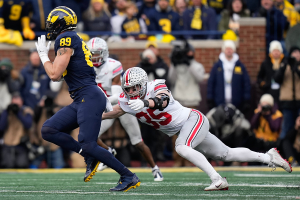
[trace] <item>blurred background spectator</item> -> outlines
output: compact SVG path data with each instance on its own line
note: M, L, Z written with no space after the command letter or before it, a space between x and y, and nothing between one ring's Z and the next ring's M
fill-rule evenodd
M201 3L201 0L192 0L192 4L193 6L185 10L183 14L183 20L184 30L205 31L212 31L217 30L217 22L216 15L215 11L211 8ZM186 35L184 36L188 39L211 39L215 38L215 35Z
M277 9L282 11L285 16L286 16L287 20L289 23L290 27L294 26L295 25L299 22L300 18L300 17L299 13L295 10L293 5L287 0L274 0L274 4Z
M244 17L248 17L250 16L250 12L247 8L245 3L244 0L230 0L228 6L228 8L222 11L221 15L221 19L218 26L218 30L221 31L225 31L229 29L233 30L238 36L239 26L240 28L239 22L240 18Z
M51 10L58 6L64 5L62 4L62 0L49 0L45 1L35 0L31 0L32 4L32 11L33 11L31 19L30 27L31 27L33 31L45 31L45 23L49 13L51 12Z
M269 149L274 147L278 147L279 145L278 139L281 128L283 117L282 113L278 110L276 106L274 106L274 98L269 94L264 94L261 98L257 108L254 112L254 116L252 117L251 124L251 128L255 134L253 140L249 141L251 146L249 148L255 151L261 152L265 152Z
M234 41L226 40L223 44L221 53L219 56L219 60L213 67L210 73L207 86L207 102L209 109L211 109L222 104L229 103L233 104L237 108L243 112L244 114L249 111L250 105L250 93L251 85L249 76L245 67L239 59L239 55L235 53L236 47Z
M283 41L283 38L284 30L288 30L289 24L286 17L283 15L282 11L278 10L274 5L274 4L273 0L261 0L261 6L258 11L253 15L256 17L262 17L266 18L267 25L266 26L266 44L267 50L268 50L270 42L274 40L281 41L279 42ZM268 51L265 53L269 53Z
M274 80L280 84L280 93L279 97L280 105L283 115L283 119L282 130L280 134L280 139L284 139L288 131L292 129L295 121L300 112L300 54L300 47L292 47L289 53L289 55L286 63L280 67L274 75Z
M285 60L281 43L278 41L272 41L270 44L269 52L271 52L269 54L263 62L260 67L257 77L257 83L263 94L267 93L272 95L276 104L277 104L278 107L279 99L279 92L280 86L276 81L275 83L274 76L275 72L283 65L285 64Z
M28 131L31 127L33 118L33 112L31 108L24 106L21 98L19 94L15 94L12 98L10 104L7 108L0 116L0 141L2 138L2 142L0 142L0 149L1 147L0 156L1 160L0 167L7 168L28 168L29 164L28 150L26 144L28 140Z
M89 8L83 13L84 29L86 31L111 31L111 27L110 20L111 15L108 9L106 4L105 4L104 0L91 0L91 2Z
M122 24L123 22L126 18L126 10L127 4L126 0L116 0L116 8L112 14L112 16L110 22L110 23L112 27L112 32L117 34L122 32Z
M180 30L179 21L179 17L178 13L174 12L169 4L169 0L158 0L156 6L155 4L155 8L150 11L148 15L149 20L150 24L148 26L148 30L151 31L162 31L168 33L172 31L176 31Z
M20 88L19 81L15 79L19 78L18 77L18 72L14 71L13 70L13 66L10 60L6 58L5 58L0 61L0 103L0 115L4 109L5 110L10 103L11 102L11 98L13 94L19 93L19 86Z
M136 6L133 2L129 2L127 3L126 12L126 17L121 26L122 26L122 32L126 32L127 35L127 39L131 39L131 37L134 41L134 38L139 39L146 39L146 35L142 35L130 36L131 33L147 33L147 27L145 23L144 19L140 18L137 17L137 13L138 11ZM126 37L124 34L123 38L126 38Z
M200 87L199 83L204 80L205 71L203 65L194 59L195 51L192 45L191 45L186 41L172 41L173 49L170 56L171 63L169 71L168 78L172 86L171 89L173 97L177 100L184 106L191 108L197 109L200 103L201 99L200 91ZM183 166L188 166L191 164L186 160L179 156L175 150L173 150L173 158L175 162L174 166L178 167ZM175 142L178 136L174 135L172 138L174 148Z
M186 0L175 0L175 4L173 6L173 10L178 13L180 17L179 22L180 30L183 30L183 14L187 8L187 4Z
M151 81L155 79L163 79L167 80L167 85L169 85L168 80L168 74L169 68L162 58L159 56L159 52L157 43L150 41L146 43L146 49L142 52L141 57L141 62L136 65L136 66L140 67L145 70L148 76L149 81Z
M225 103L218 106L210 110L206 115L210 123L210 132L220 139L223 143L232 148L238 147L245 146L249 137L252 134L250 128L250 124L248 120L244 116L235 106L230 103ZM239 165L239 163L235 162L231 165Z
M19 31L23 33L24 38L32 40L35 38L35 34L30 27L30 18L29 14L32 10L32 4L31 0L17 0L11 1L7 0L3 0L2 2L1 0L0 13L0 37L2 34L2 38L7 32L6 28L7 29L10 29Z
M282 143L282 148L284 157L290 162L292 166L299 166L300 160L300 117L299 115L296 119L294 128L288 132L285 138Z

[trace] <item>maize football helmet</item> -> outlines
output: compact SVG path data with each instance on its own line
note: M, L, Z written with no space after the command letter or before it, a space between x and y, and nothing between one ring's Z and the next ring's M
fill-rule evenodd
M49 14L46 21L46 28L45 28L47 32L47 39L53 40L62 32L68 30L74 30L77 26L77 16L73 10L65 6L61 6L54 8Z

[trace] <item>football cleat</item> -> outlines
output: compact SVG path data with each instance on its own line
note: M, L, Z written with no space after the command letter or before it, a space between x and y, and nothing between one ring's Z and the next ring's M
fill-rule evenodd
M161 169L154 169L152 172L152 173L154 177L154 181L163 181L164 179L162 174L160 170Z
M133 176L126 176L122 177L122 175L119 181L117 186L113 188L110 189L110 191L121 191L126 192L131 189L135 189L135 188L140 186L140 182L141 183L139 179L136 175L137 174L133 174Z
M267 153L270 157L270 162L268 166L271 167L272 167L273 171L277 168L275 167L280 167L284 169L286 171L290 173L292 172L292 168L288 161L282 158L280 154L279 155L279 151L275 148L271 148Z
M221 178L216 180L212 182L210 186L205 188L204 190L207 191L225 190L228 190L229 186L227 181L226 178L225 176L225 178Z
M86 166L86 172L84 178L84 182L89 182L95 174L96 171L100 163L100 161L98 161L92 157L87 157L89 158L85 158Z
M102 171L107 168L107 165L103 164L105 163L100 163L98 167L97 171ZM114 155L115 157L117 153L115 149L110 147L109 146L109 150L108 151Z

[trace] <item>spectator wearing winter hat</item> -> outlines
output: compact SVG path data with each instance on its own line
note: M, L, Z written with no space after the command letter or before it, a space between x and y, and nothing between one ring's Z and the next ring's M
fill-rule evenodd
M283 114L283 121L282 130L280 134L280 139L285 139L286 133L292 129L294 125L296 119L300 112L300 47L292 47L286 60L285 64L280 66L280 68L275 72L274 76L274 80L280 85L279 100L279 104Z
M275 40L270 43L269 53L270 52L266 59L262 62L257 78L257 83L263 94L267 93L272 95L276 104L278 104L279 100L279 91L280 85L274 81L274 75L276 71L280 68L280 66L284 65L284 56L282 47L280 42Z
M250 79L247 71L243 63L239 59L238 53L235 53L236 49L235 43L230 40L226 40L223 44L221 53L219 56L219 60L213 67L210 73L207 86L207 102L209 109L211 109L221 104L230 103L235 106L244 113L249 111L250 103L250 92L251 88Z
M283 117L282 113L278 110L276 106L274 106L274 98L269 94L263 94L258 105L254 112L254 115L251 120L251 128L255 134L256 142L254 143L252 142L253 146L251 147L256 148L255 150L264 152L271 148L277 145L276 141L277 142L281 128Z

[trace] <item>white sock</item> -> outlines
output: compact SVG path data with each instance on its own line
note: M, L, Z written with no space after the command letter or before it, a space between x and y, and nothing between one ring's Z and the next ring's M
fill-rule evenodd
M227 156L226 156L224 161L228 161L228 162L232 161L245 162L260 162L265 164L269 164L270 160L270 156L268 154L255 152L247 148L229 148L229 150Z
M184 158L185 158L194 164L199 168L205 172L210 178L213 181L218 179L222 177L215 171L215 170L203 154L197 151L192 148L185 145L177 145L176 147L176 151L178 154Z
M152 171L160 168L156 165L152 168Z

